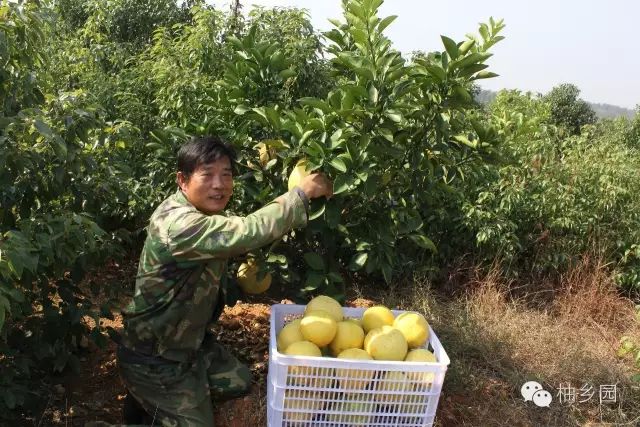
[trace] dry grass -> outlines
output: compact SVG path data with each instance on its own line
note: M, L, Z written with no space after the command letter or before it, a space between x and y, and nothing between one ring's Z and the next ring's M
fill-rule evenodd
M637 425L640 421L640 387L629 379L637 370L631 359L620 359L616 355L620 337L626 334L640 343L640 326L636 320L633 303L616 292L611 273L599 260L587 256L556 284L544 283L539 287L552 292L521 294L514 298L513 284L504 280L497 265L484 275L477 270L474 278L466 283L467 292L455 298L439 298L426 282L417 280L415 286L392 289L382 300L386 305L421 311L426 314L452 360L447 374L438 412L438 426L526 426ZM521 384L532 380L540 383L555 397L550 408L538 408L531 402L525 402L520 394ZM617 403L599 404L599 386L617 385ZM575 403L560 405L557 392L561 385L574 387L577 394ZM593 386L594 396L581 404L580 388L586 384Z

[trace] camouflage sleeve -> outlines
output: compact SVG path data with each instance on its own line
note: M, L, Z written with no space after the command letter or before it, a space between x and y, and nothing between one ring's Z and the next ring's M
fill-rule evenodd
M170 225L167 231L168 245L172 255L180 260L198 261L216 258L225 258L246 252L265 245L281 237L292 229L306 225L307 221L306 196L302 197L296 188L280 196L262 208L245 217L216 215L209 216L196 211L192 211L175 219Z

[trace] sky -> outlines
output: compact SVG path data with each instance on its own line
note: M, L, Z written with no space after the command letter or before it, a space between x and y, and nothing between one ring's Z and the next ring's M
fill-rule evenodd
M439 0L385 0L379 16L398 15L397 19L385 32L397 49L404 53L420 50L427 51L444 50L439 35L445 35L457 41L464 41L466 33L477 33L479 22L488 22L490 16L497 20L503 18L506 26L501 34L506 38L492 48L493 57L488 60L489 70L498 73L499 77L482 81L481 85L484 89L499 90L504 88L545 93L558 84L571 82L580 88L582 98L590 102L611 104L627 108L635 108L640 102L640 48L634 28L640 15L640 1L634 0L519 0ZM296 7L308 9L313 26L320 31L333 28L327 18L341 18L341 0L241 0L245 13L254 4L270 7ZM210 0L216 6L227 7L230 2L226 0Z

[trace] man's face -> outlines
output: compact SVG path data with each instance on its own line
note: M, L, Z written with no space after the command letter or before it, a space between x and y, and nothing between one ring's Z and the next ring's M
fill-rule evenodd
M219 213L223 211L229 201L233 191L233 181L231 164L229 158L225 156L211 163L199 165L188 179L180 172L177 173L178 184L189 202L195 207L202 212L209 215Z

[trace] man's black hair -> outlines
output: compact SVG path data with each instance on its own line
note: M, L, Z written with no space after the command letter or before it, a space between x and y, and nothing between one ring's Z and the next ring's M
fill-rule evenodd
M235 172L235 167L236 153L233 147L228 143L219 137L211 134L210 136L192 137L191 140L181 146L177 154L178 170L188 179L197 167L205 164L212 163L226 156L230 161L232 172Z

